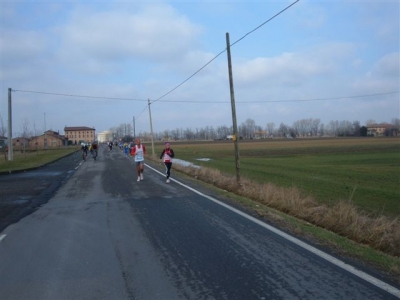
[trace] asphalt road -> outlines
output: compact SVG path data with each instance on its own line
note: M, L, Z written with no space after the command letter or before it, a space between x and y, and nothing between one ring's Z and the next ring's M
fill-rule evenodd
M0 232L12 223L18 222L22 218L31 213L47 202L68 179L74 173L75 169L81 162L82 158L79 152L52 163L33 170L11 173L12 174L4 173L0 174Z
M31 172L0 176L1 203L17 201L22 209L14 209L14 219L3 217L0 235L0 299L229 299L399 299L399 288L381 281L285 234L256 219L229 207L210 191L187 186L184 179L172 174L172 183L166 184L159 165L150 164L146 167L144 180L137 183L132 158L127 158L118 150L108 151L102 147L97 161L89 159L82 163L79 155L73 155L56 163ZM26 216L18 221L21 214Z

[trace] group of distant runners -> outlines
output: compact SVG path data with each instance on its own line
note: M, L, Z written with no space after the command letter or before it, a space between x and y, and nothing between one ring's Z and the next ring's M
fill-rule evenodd
M128 154L134 158L136 167L137 175L137 182L144 180L144 174L143 176L144 168L144 163L146 152L146 147L142 144L140 139L135 139L135 145L131 146L130 144L126 143L123 144L124 153L128 158ZM166 183L170 183L170 175L172 164L172 159L175 155L173 150L170 146L170 142L166 142L165 146L160 155L160 159L162 159L166 169ZM94 142L88 145L84 143L81 144L81 148L83 160L86 160L89 151L95 161L98 154L98 142L94 140ZM112 149L112 142L108 143L108 147L111 152Z
M88 144L83 143L81 144L81 148L82 156L83 160L87 160L86 159L89 151L95 161L98 155L98 145L97 141L95 141L88 146Z

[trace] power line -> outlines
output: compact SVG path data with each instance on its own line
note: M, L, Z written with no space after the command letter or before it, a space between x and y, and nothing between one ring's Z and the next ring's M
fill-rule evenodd
M257 27L246 34L241 38L230 45L231 47L246 37L250 34L257 30L276 17L281 14L295 4L301 0L298 0L292 3L292 4L288 6L284 9L279 12L269 19Z
M354 98L360 98L377 96L393 94L399 93L399 91L395 92L380 93L374 94L361 95L349 96L335 97L325 98L316 98L304 99L300 99L294 100L296 99L290 100L275 100L259 101L255 101L245 102L248 103L255 103L274 102L299 102L318 101L338 100ZM241 103L246 103L244 102L238 102Z
M175 90L181 86L193 77L202 70L213 61L223 53L226 52L226 48L225 48L213 58L198 70L181 83L171 90L153 101L153 103L160 100L161 99ZM231 46L235 45L237 43L242 40L246 37L266 24L288 9L295 4L301 0L297 0L282 10L266 21L254 29L247 33L242 37L230 45Z
M124 98L109 97L91 96L84 95L64 94L60 93L42 92L38 91L18 90L11 90L15 92L35 93L40 94L60 96L71 97L87 98L98 99L114 100L137 101L143 101L149 101L144 99ZM213 58L204 65L190 76L178 85L171 90L155 100L151 103L158 101L174 91L185 83L197 74L227 50L225 48ZM247 33L242 37L230 45L232 46L240 41L272 20L295 4L301 0L297 0L285 8L263 23ZM179 101L163 101L166 102L181 102ZM140 115L144 112L143 112L138 115ZM180 101L183 102L185 101Z
M148 101L144 99L124 98L111 97L93 96L82 95L68 94L57 93L47 92L35 91L23 90L12 90L13 92L17 92L32 93L49 95L62 96L70 97L85 98L99 99L114 100L136 101Z
M394 94L398 94L400 92L398 91L394 92L392 92L380 93L363 95L347 96L336 97L322 98L299 99L283 100L271 100L249 101L236 101L236 103L248 104L251 103L271 103L278 102L276 103L289 102L300 102L319 101L338 100L354 98L360 98L378 96ZM230 101L203 101L197 100L199 101L177 100L164 100L161 102L170 102L191 103L230 103Z
M358 98L363 98L377 96L390 95L399 93L399 91L392 92L380 93L360 95L348 96L335 97L321 98L300 99L282 100L276 100L254 101L237 101L236 104L240 104L263 103L275 103L298 102L302 102L323 101L338 100ZM162 103L198 103L202 104L207 103L224 103L222 104L230 103L230 101L204 101L196 100L198 101L178 100L163 100ZM143 110L138 116L137 118L147 109L147 105Z
M110 100L115 100L134 101L139 101L143 102L144 101L149 101L144 99L124 98L112 97L92 96L83 95L69 94L58 93L46 92L37 91L21 90L11 90L14 92L18 92L31 93L48 95L61 96L71 97L82 98L101 99ZM139 118L147 108L147 104L142 112L135 118Z
M397 94L400 92L398 91L392 91L394 92L377 93L360 95L335 97L321 98L298 99L282 100L271 100L249 101L236 101L236 103L271 103L275 102L279 103L286 102L299 102L320 101L337 100L355 98L360 98L386 95ZM20 90L11 90L14 92L20 92L41 94L72 97L83 98L101 99L110 100L140 101L147 101L149 100L128 98L108 97L95 96L79 95L67 94L47 92L36 91ZM181 103L230 103L230 101L209 101L199 100L195 101L183 100L164 100L161 102L167 102L174 103L172 102ZM142 112L139 115L143 113L143 111L147 108L147 104Z
M160 100L161 99L167 95L171 93L193 77L208 65L223 53L227 50L223 50L212 59L208 62L202 67L185 80L177 86L168 92L157 99L153 101L153 103Z
M138 119L146 110L148 106L147 104L142 111L141 112L141 113L136 116L136 119Z
M236 104L266 103L274 103L297 102L325 101L333 100L337 100L357 98L361 98L377 96L390 95L399 93L399 91L395 91L391 92L379 93L360 95L336 97L320 98L299 99L281 100L272 100L250 101L237 101ZM13 92L17 92L32 93L49 95L62 96L82 98L103 99L108 100L114 100L137 101L148 101L148 100L128 98L108 97L94 96L78 95L57 93L45 92L38 91L18 90L12 90ZM196 101L180 100L164 100L161 102L170 103L198 103L202 104L207 103L230 103L230 101L206 101L200 100ZM148 105L146 105L140 113L136 117L137 120L146 110Z

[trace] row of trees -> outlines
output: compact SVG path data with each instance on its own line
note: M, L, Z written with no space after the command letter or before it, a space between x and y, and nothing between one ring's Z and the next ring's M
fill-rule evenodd
M361 125L359 121L331 121L326 125L321 123L320 119L311 119L303 119L296 121L290 126L283 123L277 126L272 122L267 123L265 127L257 125L253 119L248 119L239 125L238 129L240 137L246 139L281 137L306 137L329 136L341 137L350 136L364 136L368 135L367 126L377 123L373 120L369 120L366 125ZM208 140L225 139L232 134L233 130L232 126L220 126L215 128L211 126L193 129L189 128L179 128L172 130L165 130L162 132L154 133L154 140ZM121 124L118 128L112 128L111 131L115 132L117 137L122 139L128 125ZM398 133L400 129L400 118L394 118L391 123L396 129ZM152 134L146 132L139 132L138 136L149 140ZM386 135L392 135L392 132L387 132Z
M280 137L306 137L329 136L367 136L367 125L376 124L376 120L369 120L362 126L359 121L331 121L326 125L321 123L320 119L303 119L293 122L292 126L282 123L278 127L272 122L267 123L264 127L256 124L254 120L250 118L239 125L238 129L240 138L249 139ZM189 128L179 128L172 130L165 130L162 132L154 133L154 140L164 140L168 139L175 140L210 140L225 139L234 132L232 126L219 126L215 128L211 126L193 129ZM121 140L132 140L135 135L149 140L151 136L150 132L142 131L136 134L131 123L126 123L110 129L113 133L114 139ZM37 132L34 125L33 132L28 120L24 119L20 125L21 132L20 137L28 138L32 136L42 134ZM6 136L7 129L0 115L0 136ZM400 129L400 118L395 118L390 121L398 133ZM390 131L386 135L393 135Z

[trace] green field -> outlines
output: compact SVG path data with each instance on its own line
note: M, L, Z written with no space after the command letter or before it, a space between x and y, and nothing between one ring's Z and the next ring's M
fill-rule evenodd
M341 200L350 201L359 208L375 216L382 214L387 216L396 217L400 216L400 138L334 138L328 139L252 140L239 142L240 162L240 176L262 183L269 182L282 187L297 187L305 197L310 195L321 203L333 204ZM173 142L172 146L178 158L199 165L217 169L227 174L235 175L234 146L232 141L210 141L206 142ZM79 149L75 147L68 147L63 149L28 152L14 152L14 161L7 161L4 156L0 157L0 173L22 169L34 168L62 157ZM162 151L163 145L156 143L155 150L156 156ZM199 161L198 158L209 158L211 161ZM150 144L147 151L151 153Z
M282 187L297 187L304 196L311 196L319 202L331 205L341 200L350 201L360 209L374 216L381 215L396 217L400 216L400 138L337 138L333 139L302 139L280 140L252 140L239 142L240 162L240 177L254 180L260 183L269 182ZM234 146L232 141L216 141L214 142L199 142L195 143L179 142L171 143L177 158L191 162L197 165L218 169L226 174L235 175ZM161 152L162 146L157 144L156 153ZM199 161L198 158L210 158L210 161Z

